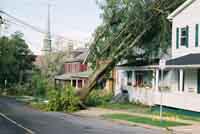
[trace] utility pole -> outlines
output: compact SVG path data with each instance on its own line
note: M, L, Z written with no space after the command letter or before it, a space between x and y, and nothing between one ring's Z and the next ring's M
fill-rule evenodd
M48 53L52 52L52 46L51 31L51 14L50 9L51 11L51 6L52 5L48 4L48 11L47 26L47 30L46 34L44 38L44 43L43 41L44 45L43 43L43 49L44 53Z
M48 30L47 34L48 38L49 43L48 41L49 45L49 49L50 53L52 50L52 46L51 33L51 6L52 5L48 4L48 25L47 23L48 27L47 32Z

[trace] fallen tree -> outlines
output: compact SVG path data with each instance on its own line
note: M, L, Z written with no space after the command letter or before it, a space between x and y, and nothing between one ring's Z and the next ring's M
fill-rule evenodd
M146 42L153 42L156 38L158 43L162 48L162 45L170 45L165 42L169 42L170 39L165 39L165 34L170 34L171 26L170 22L167 19L168 14L170 13L186 0L173 1L175 0L141 0L132 1L134 0L118 0L110 1L106 0L107 5L104 5L104 16L111 7L113 12L110 18L104 19L107 23L102 26L95 36L94 42L92 44L90 48L90 55L95 60L99 59L109 61L95 68L93 74L89 77L89 81L87 85L77 92L77 94L83 102L89 94L97 83L97 81L103 77L106 73L111 71L117 63L123 59L123 58L131 49L135 48L152 47L150 46L145 46ZM118 29L114 31L113 28ZM114 5L113 7L110 5Z

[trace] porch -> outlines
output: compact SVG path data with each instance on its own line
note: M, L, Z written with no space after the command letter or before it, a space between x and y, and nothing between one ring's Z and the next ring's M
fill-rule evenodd
M200 74L199 67L183 66L182 67L178 66L173 66L169 65L164 72L164 82L161 81L161 72L158 68L158 66L138 67L121 67L117 68L117 80L115 88L115 94L120 93L122 88L126 89L129 94L129 100L132 101L142 103L148 105L160 105L161 101L161 94L160 89L162 89L162 105L170 107L200 112Z
M83 87L87 84L89 75L92 73L90 72L80 72L78 73L69 73L61 75L55 77L55 86L58 87L65 88L67 86L71 86L75 88L76 89L82 88Z

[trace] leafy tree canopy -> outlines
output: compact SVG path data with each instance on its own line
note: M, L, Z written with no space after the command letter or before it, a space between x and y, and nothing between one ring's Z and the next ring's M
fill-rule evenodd
M136 35L145 28L149 28L148 33L143 38L140 42L138 42L136 46L126 51L120 60L126 59L134 61L136 56L142 56L147 60L159 57L161 53L166 53L169 48L170 48L171 44L171 23L167 20L167 16L173 11L181 4L186 0L180 0L176 1L172 0L102 0L98 0L97 3L102 11L101 16L103 23L99 27L98 26L94 35L94 41L91 47L90 59L95 67L96 65L96 60L105 60L109 59L115 55L114 53L118 50L121 42L124 41L123 47L128 46L133 40ZM156 14L159 14L156 19Z
M34 55L29 48L27 44L23 38L23 34L19 32L15 32L14 34L9 37L1 37L0 40L0 85L3 86L6 79L8 83L8 84L12 84L24 82L27 78L26 79L29 70L32 70L34 66L33 62L35 61L35 57Z

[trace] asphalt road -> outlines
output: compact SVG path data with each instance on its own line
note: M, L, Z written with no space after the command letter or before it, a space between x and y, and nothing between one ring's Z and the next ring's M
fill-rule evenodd
M26 131L23 129L17 126L6 119L0 116L0 134L26 134Z
M0 113L2 113L11 119L15 121L26 128L30 130L36 134L164 134L166 133L160 130L154 130L137 127L132 127L124 125L113 123L109 121L101 120L103 119L81 117L75 116L68 114L52 112L41 112L33 109L29 107L22 103L18 102L15 100L10 98L4 97L0 97ZM0 116L0 134L29 134L29 133L5 119Z

